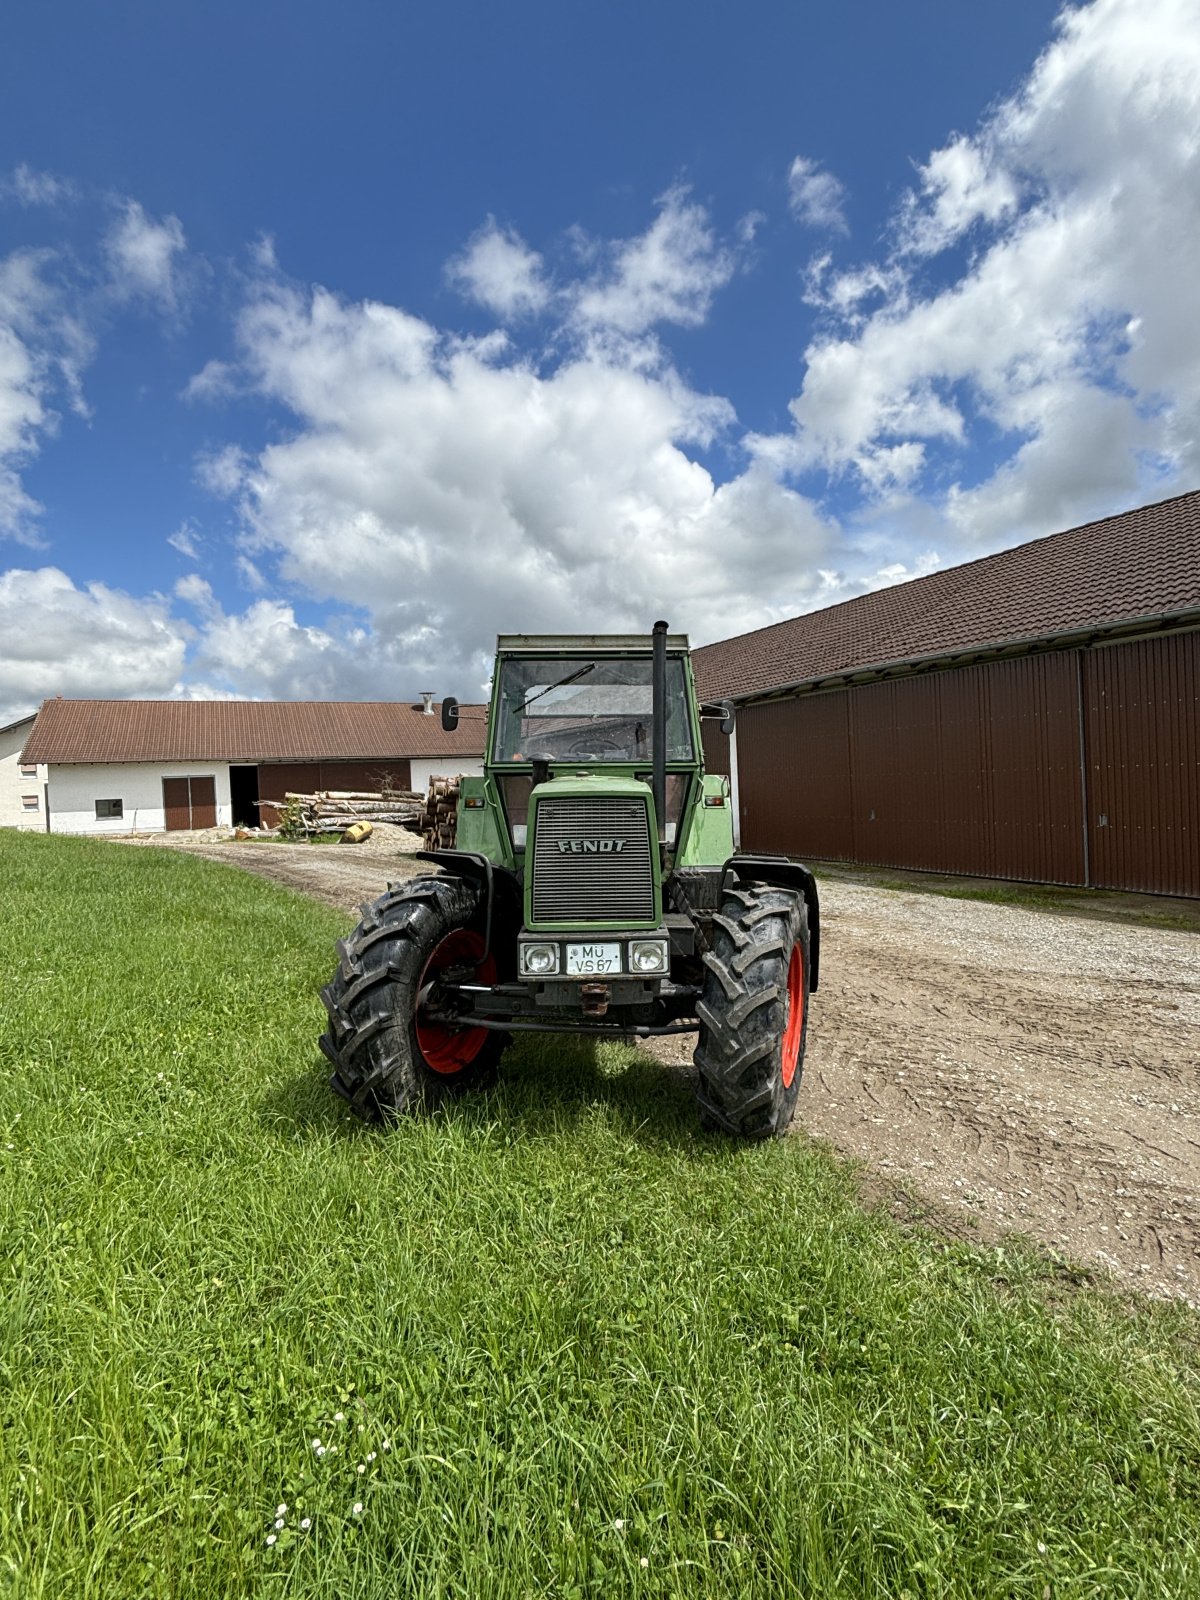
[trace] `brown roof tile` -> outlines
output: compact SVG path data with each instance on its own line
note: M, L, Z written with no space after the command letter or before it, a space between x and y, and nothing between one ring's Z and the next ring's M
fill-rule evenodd
M1200 611L1200 490L1069 530L695 650L693 660L701 693L707 696L745 696L858 670L1076 631L1147 617Z
M190 760L249 762L327 760L374 760L450 756L478 758L483 752L485 706L463 706L463 722L456 734L445 733L439 715L426 716L420 706L388 702L331 702L74 700L59 699L44 701L22 756L25 761L58 764Z

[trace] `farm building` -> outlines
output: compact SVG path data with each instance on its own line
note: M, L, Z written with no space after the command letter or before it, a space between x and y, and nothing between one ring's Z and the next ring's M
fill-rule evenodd
M732 742L705 727L709 764L733 777L743 847L862 864L1200 897L1200 492L1194 492L1038 540L700 649L694 659L702 694L736 700L740 712Z
M171 830L275 822L279 810L259 802L282 801L287 791L425 788L431 775L482 771L483 708L469 708L457 734L443 732L437 706L384 702L145 701L57 699L42 703L19 759L46 767L47 810L40 825L54 832L82 833Z
M47 774L44 766L24 760L23 749L35 722L35 713L0 728L0 826L39 830L45 827L45 787Z

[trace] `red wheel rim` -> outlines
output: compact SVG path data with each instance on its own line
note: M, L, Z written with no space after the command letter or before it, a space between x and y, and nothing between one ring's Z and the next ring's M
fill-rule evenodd
M453 1075L462 1071L476 1059L486 1042L489 1030L479 1027L454 1029L443 1024L423 1021L419 1009L414 1022L417 1043L426 1064L434 1072L444 1075ZM468 963L476 963L484 951L484 941L480 934L472 930L460 929L448 934L435 948L422 973L419 986L422 990L441 971ZM491 983L496 979L496 964L491 954L476 970L476 981Z
M788 990L787 1010L782 1043L782 1081L785 1089L791 1087L797 1068L804 1021L804 958L801 946L798 942L793 948L789 962L787 986Z

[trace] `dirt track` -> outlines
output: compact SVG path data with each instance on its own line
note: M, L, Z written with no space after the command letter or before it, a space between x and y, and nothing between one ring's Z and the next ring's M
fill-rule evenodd
M1103 1263L1127 1284L1200 1303L1200 935L830 881L822 886L823 980L811 1007L808 1055L796 1127L867 1163L880 1177L961 1216L965 1231L990 1237L1015 1228L1075 1259ZM410 857L416 842L396 829L383 832L367 847L195 843L205 854L242 865L351 912L391 880L425 869ZM646 1045L665 1063L690 1064L690 1040L669 1037Z

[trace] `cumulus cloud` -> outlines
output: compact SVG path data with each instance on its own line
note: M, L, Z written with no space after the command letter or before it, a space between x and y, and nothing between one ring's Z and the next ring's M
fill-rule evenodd
M136 598L98 582L80 587L56 567L13 569L0 573L0 635L5 641L0 660L0 721L13 720L55 694L85 697L163 696L172 693L184 664L186 643L183 631L170 617L168 603L160 597Z
M334 673L372 693L408 692L415 675L458 693L477 693L496 631L503 629L644 629L665 608L677 624L711 637L745 621L771 620L803 600L833 531L811 503L759 464L720 486L689 452L729 431L735 419L727 402L692 390L665 361L652 371L586 348L566 356L549 374L466 347L401 309L266 280L242 315L239 334L244 380L295 416L294 434L250 457L236 451L207 460L202 469L211 487L237 500L244 526L244 555L305 594L344 607L351 621L313 631L282 602L262 600L221 631L209 626L204 647L222 662L277 662L295 692L324 692Z
M590 278L577 286L574 297L574 320L583 330L608 329L631 337L643 334L660 322L695 328L707 319L715 293L732 279L740 261L736 249L719 244L706 207L693 200L685 187L675 186L660 199L658 215L645 233L599 250L602 260Z
M844 187L834 175L810 158L797 155L792 162L788 176L789 207L794 218L807 226L840 233L848 231L843 209Z
M550 289L544 277L542 256L530 248L515 230L504 230L490 216L484 225L471 239L462 253L447 264L448 279L470 297L502 319L509 320L537 313L545 307L550 297Z
M93 338L73 311L54 274L55 260L49 251L19 250L0 260L0 535L36 547L40 542L36 524L41 508L23 487L20 469L37 453L45 437L55 431L60 417L54 403L59 399L78 412L87 413L82 398L81 374L93 352Z
M956 135L918 170L918 184L898 211L894 255L838 275L825 262L810 278L809 291L833 321L808 347L804 387L793 403L797 467L855 474L870 492L889 492L901 484L932 489L958 464L960 480L945 499L949 530L967 543L1004 543L1109 509L1172 481L1192 485L1200 475L1194 394L1200 362L1200 275L1194 266L1200 231L1200 10L1194 0L1096 0L1061 14L1056 36L1017 93L994 110L974 136ZM971 450L983 434L998 442L980 481L970 482ZM972 248L965 260L947 252L966 243Z
M147 301L172 314L179 309L185 288L184 265L186 242L181 222L173 214L159 220L152 219L136 200L128 200L105 238L104 245L115 292L122 298Z

